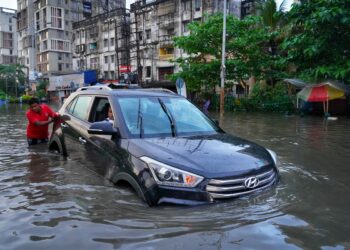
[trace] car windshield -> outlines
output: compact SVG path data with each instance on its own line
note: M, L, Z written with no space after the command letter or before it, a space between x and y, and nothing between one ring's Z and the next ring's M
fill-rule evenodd
M184 98L174 97L123 97L118 99L119 105L122 112L123 119L128 130L132 137L141 137L174 136L209 134L215 133L218 129L216 125L212 121L190 102Z

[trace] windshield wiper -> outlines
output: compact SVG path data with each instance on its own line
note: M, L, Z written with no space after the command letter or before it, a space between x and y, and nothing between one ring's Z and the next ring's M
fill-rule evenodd
M164 103L159 97L158 100L163 110L167 116L170 122L171 126L172 136L175 137L176 135L176 127L174 121L174 120L171 114Z
M143 115L141 111L141 99L139 99L138 108L138 113L137 128L140 128L140 138L142 138L144 133L143 124Z

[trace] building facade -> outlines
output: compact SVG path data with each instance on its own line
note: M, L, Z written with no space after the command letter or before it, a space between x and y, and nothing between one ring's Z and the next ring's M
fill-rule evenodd
M73 72L73 48L72 43L74 38L73 33L73 23L98 15L102 11L107 11L117 6L125 6L125 0L109 0L111 1L102 0L17 0L18 12L17 19L19 55L19 62L24 65L29 69L31 80L35 80L38 74L45 78L55 75L67 74Z
M73 44L75 48L74 50L73 67L74 71L85 70L96 70L99 79L110 80L118 80L122 79L125 73L129 72L130 59L129 56L129 22L130 17L125 8L118 8L82 21L74 23L73 25L75 36Z
M0 8L0 64L13 64L17 63L17 40L16 15L16 10L5 8Z
M133 72L137 72L139 82L144 83L167 82L167 76L179 70L175 63L171 60L184 56L186 56L182 50L174 47L173 42L173 36L189 35L188 24L193 21L202 21L206 15L210 15L223 10L223 0L140 0L132 4L130 10L130 47L131 69ZM228 0L227 9L229 13L241 18L249 13L252 1L232 0Z

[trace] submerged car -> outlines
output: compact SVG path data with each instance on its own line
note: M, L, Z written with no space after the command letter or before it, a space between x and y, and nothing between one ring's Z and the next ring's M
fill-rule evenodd
M71 158L78 158L95 171L116 184L123 182L129 183L140 197L151 206L163 203L187 204L192 205L212 202L223 199L238 197L258 192L271 186L276 183L278 179L277 160L274 152L252 142L226 133L211 119L185 98L169 91L161 90L133 89L122 89L114 90L107 87L86 87L72 93L62 106L59 112L64 119L55 127L49 142L49 150L55 150ZM107 121L107 106L112 108L114 122Z

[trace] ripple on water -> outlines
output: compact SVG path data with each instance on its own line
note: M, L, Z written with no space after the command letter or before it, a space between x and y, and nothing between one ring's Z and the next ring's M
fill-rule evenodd
M165 205L150 208L137 197L129 188L115 187L86 168L86 163L60 157L47 151L46 145L28 149L25 139L25 107L0 107L0 134L4 137L0 141L0 245L6 249L185 249L317 249L329 246L347 246L349 227L344 221L350 221L348 210L350 203L348 196L350 188L347 184L350 173L348 166L350 121L339 119L336 124L324 123L322 119L301 119L297 117L283 117L279 115L225 114L224 129L230 133L248 138L276 151L281 160L280 173L281 179L277 186L260 194L214 204L192 207Z

